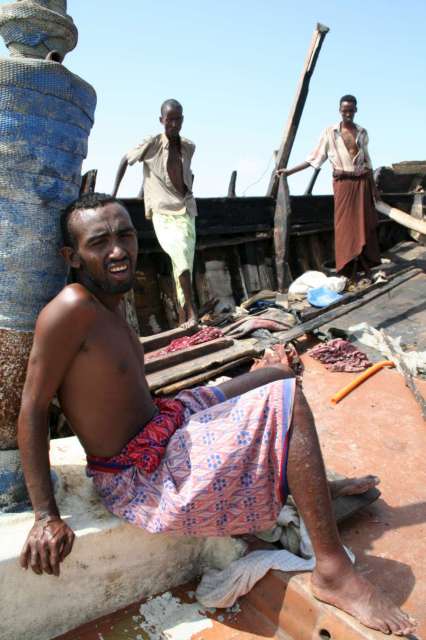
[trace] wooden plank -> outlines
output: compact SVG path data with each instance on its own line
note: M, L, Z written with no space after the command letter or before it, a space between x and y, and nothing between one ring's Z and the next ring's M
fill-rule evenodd
M160 388L155 391L155 395L173 395L184 389L203 383L207 380L214 379L226 372L249 362L254 358L251 357L243 357L228 363L221 366L181 380L176 383Z
M148 374L189 361L195 358L232 346L234 342L233 339L227 338L219 338L214 340L187 348L180 351L169 353L162 356L155 357L151 360L145 360L145 373Z
M309 182L304 193L305 196L309 196L312 195L313 188L315 184L321 169L319 168L315 168L313 172Z
M390 339L382 328L381 333L386 344L391 354L391 358L394 362L397 368L403 375L406 385L412 393L421 410L423 419L426 420L426 401L421 392L415 383L412 374L403 360L400 355L396 352Z
M291 211L290 198L287 178L283 176L279 176L279 184L274 217L274 256L278 291L283 292L287 289L292 280L290 269L288 262L289 235Z
M274 196L277 191L277 187L276 170L287 167L288 160L291 152L309 89L309 84L325 37L330 29L324 25L318 23L315 28L297 89L295 98L287 123L280 148L277 154L275 168L271 177L267 192L267 196Z
M287 331L282 332L278 332L274 334L281 342L285 343L298 338L324 325L381 296L397 286L423 272L421 269L413 268L407 272L394 278L391 282L381 285L381 287L372 291L361 298L347 304L341 305L333 309L324 312L314 318L302 323Z
M230 182L228 188L228 192L227 196L228 198L232 198L236 197L236 188L237 172L238 171L234 170L231 175Z
M199 326L189 327L184 329L179 327L150 336L140 337L139 339L144 348L145 353L159 349L160 349L168 345L174 339L194 334L199 330Z
M301 318L304 323L323 314L336 308L359 299L373 291L378 290L383 290L383 283L372 283L372 284L358 291L345 293L342 297L335 302L330 304L326 309L322 308L308 308L300 313ZM395 278L404 274L411 272L414 266L404 268L400 268L394 273L388 275L388 283L392 283Z
M192 362L179 364L172 367L165 371L158 371L147 376L148 385L151 391L155 390L211 369L239 359L243 357L257 357L263 352L263 348L258 345L255 339L239 340L231 346L220 351L193 359Z

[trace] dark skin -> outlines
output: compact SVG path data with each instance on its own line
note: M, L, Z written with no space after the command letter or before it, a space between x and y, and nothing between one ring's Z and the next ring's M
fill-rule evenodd
M67 286L41 313L38 320L23 395L18 428L18 437L26 481L35 513L35 521L21 554L21 566L37 573L59 575L60 564L72 550L74 532L60 517L51 486L47 437L47 414L50 401L57 392L64 412L88 454L106 456L117 454L156 412L145 379L142 346L122 318L119 309L124 292L132 286L137 254L136 235L126 210L116 202L96 209L79 212L73 219L74 247L65 247L62 252L69 265L76 270L79 283ZM415 622L355 570L342 548L331 507L330 487L334 495L362 492L378 483L377 478L371 477L340 481L328 486L312 414L301 390L296 387L288 462L288 478L290 489L308 529L317 558L317 566L312 576L312 588L315 596L348 612L366 625L387 633L406 634L414 630ZM224 383L220 387L227 399L265 384L294 376L288 368L279 365L257 370Z
M185 195L188 189L184 182L182 161L180 132L183 124L184 118L182 109L167 104L159 119L164 128L164 132L169 142L169 146L167 164L167 171L170 179L177 192L183 196ZM183 291L184 297L184 307L178 309L180 326L191 326L197 323L198 319L197 311L194 304L192 291L191 274L189 270L186 270L179 275L179 281ZM118 169L112 193L114 197L117 195L119 187L128 165L127 157L123 156Z

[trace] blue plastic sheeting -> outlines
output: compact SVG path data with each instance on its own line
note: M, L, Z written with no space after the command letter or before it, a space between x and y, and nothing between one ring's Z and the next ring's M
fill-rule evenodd
M82 163L87 153L87 140L93 121L96 99L95 91L86 83L59 64L35 60L0 60L0 327L20 331L32 331L40 309L55 296L65 283L66 271L62 259L59 255L60 240L59 217L61 212L79 193Z
M308 290L307 297L308 302L313 306L321 308L326 307L340 299L343 295L324 287L311 288L313 289Z

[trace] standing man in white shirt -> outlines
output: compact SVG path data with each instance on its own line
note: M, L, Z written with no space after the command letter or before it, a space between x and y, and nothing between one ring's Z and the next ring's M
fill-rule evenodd
M354 281L358 271L364 271L367 278L371 278L371 267L381 264L377 233L378 218L373 200L378 197L372 174L372 166L368 150L368 135L366 130L355 123L354 118L357 108L357 99L352 95L345 95L340 100L340 108L341 122L325 129L315 150L310 154L305 162L290 169L281 169L276 173L288 176L311 166L318 170L327 159L331 162L333 169L335 252L336 269L338 273L348 276Z
M160 121L164 127L164 133L149 137L125 155L121 161L117 172L112 195L116 196L122 179L128 166L143 161L144 173L143 187L144 191L145 214L148 219L152 219L157 238L161 247L171 258L179 310L179 321L182 326L190 326L197 323L197 312L193 301L192 288L192 276L196 237L195 220L197 213L196 203L192 191L193 177L190 166L191 160L195 150L195 144L179 135L183 122L183 109L181 104L172 98L162 103Z

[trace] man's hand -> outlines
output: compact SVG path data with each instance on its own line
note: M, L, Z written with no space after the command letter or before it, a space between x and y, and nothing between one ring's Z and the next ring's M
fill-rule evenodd
M282 176L287 177L289 174L289 170L284 168L283 169L279 169L276 171L276 175L278 176Z
M59 576L60 570L59 565L72 550L75 535L71 528L57 516L47 516L35 522L28 536L20 556L20 561L21 567L27 569L29 565L36 574L41 575L43 572L52 575Z

